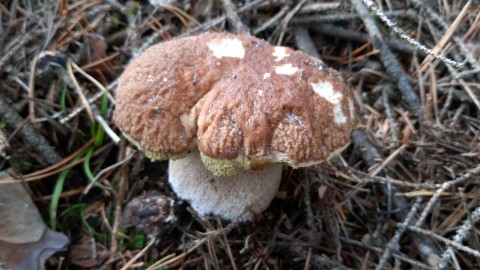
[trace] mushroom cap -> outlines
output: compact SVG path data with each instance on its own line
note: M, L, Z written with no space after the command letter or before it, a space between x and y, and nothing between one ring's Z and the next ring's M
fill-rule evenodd
M197 144L206 167L216 175L230 175L242 170L260 168L272 163L283 163L295 167L307 166L322 162L345 148L349 143L351 133L359 120L353 94L342 79L339 73L327 67L318 59L286 47L271 46L267 42L251 36L222 33L206 33L199 35L169 41L151 47L131 63L122 74L117 91L117 107L114 117L116 123L126 136L153 160L183 157Z

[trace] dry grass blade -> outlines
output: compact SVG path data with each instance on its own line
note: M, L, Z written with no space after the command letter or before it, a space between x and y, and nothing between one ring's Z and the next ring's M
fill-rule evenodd
M88 186L86 186L82 193L85 195L86 195L97 182L103 174L107 173L107 172L125 164L126 163L136 154L136 151L132 151L126 158L110 166L103 169L96 175L94 180L89 183Z
M152 238L147 245L132 258L120 269L122 270L126 270L130 268L134 263L146 253L157 240L157 238L156 237L152 237Z
M397 149L382 162L371 174L372 177L376 176L391 162L408 146L406 145L402 145Z
M75 88L82 102L86 109L88 117L89 117L91 122L94 122L94 118L93 114L92 109L83 92L78 82L73 73L72 68L72 61L69 59L67 63L67 71L71 79L75 86Z
M108 89L103 86L100 82L85 72L85 71L72 61L70 61L70 65L78 72L84 76L91 82L97 86L99 90L101 90L103 93L107 95L111 103L115 104L115 100L113 96L109 93ZM86 106L85 102L84 105ZM89 104L88 101L87 104Z
M79 159L70 163L71 164L65 165L65 164L71 161L81 153L93 144L93 139L92 139L79 149L74 152L60 162L57 163L51 166L41 170L29 174L14 176L16 177L5 178L5 181L1 182L5 184L14 183L20 181L24 181L28 182L33 181L40 180L59 173L69 168L71 168L79 164L85 160L84 158Z

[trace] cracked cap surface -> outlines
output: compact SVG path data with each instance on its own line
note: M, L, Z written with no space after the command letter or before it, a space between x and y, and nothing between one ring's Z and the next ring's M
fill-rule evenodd
M259 168L271 163L284 163L296 168L322 162L348 145L351 133L359 120L353 94L344 82L339 73L327 67L319 60L303 53L286 47L271 46L267 42L254 37L224 33L206 33L199 35L169 41L151 47L131 63L122 74L117 91L117 106L114 116L115 122L125 135L152 159L180 158L197 145L202 154L202 159L209 169L217 175L234 173L240 170Z

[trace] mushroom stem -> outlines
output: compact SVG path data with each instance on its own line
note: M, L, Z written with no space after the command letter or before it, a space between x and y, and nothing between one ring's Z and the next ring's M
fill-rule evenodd
M225 219L243 221L251 220L254 213L259 213L266 209L275 196L281 182L282 166L277 164L268 167L262 170L244 171L232 176L216 176L206 169L201 160L199 151L197 150L188 155L184 158L177 160L170 160L169 167L169 181L173 189L179 197L188 201L194 209L201 216L212 214L217 215Z

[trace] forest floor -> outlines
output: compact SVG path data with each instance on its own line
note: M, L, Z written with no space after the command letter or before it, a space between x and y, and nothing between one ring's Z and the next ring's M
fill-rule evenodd
M55 254L46 261L47 269L165 269L169 268L226 269L480 269L480 6L478 1L363 0L321 1L258 0L252 1L206 0L122 1L113 0L75 1L21 0L12 1L0 0L0 171L8 174L0 182L0 202L8 184L21 183L38 209L46 226L69 237L68 248ZM352 134L352 143L343 153L320 165L300 169L284 168L281 186L270 207L249 223L233 223L214 218L202 219L174 194L167 182L168 162L151 162L124 138L112 120L118 79L127 64L151 45L181 37L211 31L240 32L241 28L273 44L291 47L318 57L341 74L354 93L360 110L360 125ZM1 226L18 226L23 219L21 210L9 222L0 220L0 260L20 260L1 251L11 244ZM175 223L161 223L166 210L162 202L174 199ZM143 205L157 215L145 217L135 210ZM31 250L38 252L46 248L35 241L27 244ZM10 200L0 211L15 209L16 200Z

